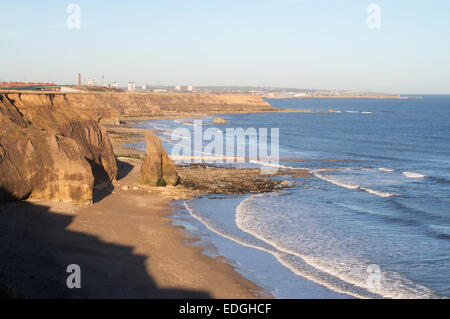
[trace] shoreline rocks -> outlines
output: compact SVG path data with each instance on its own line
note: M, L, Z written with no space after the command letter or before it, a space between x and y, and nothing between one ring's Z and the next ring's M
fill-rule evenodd
M215 124L219 124L223 125L227 123L227 121L225 119L221 118L214 118L213 123Z
M274 176L261 175L260 169L248 168L235 168L217 167L198 164L192 164L184 167L178 167L178 171L181 179L180 184L187 189L191 190L195 195L214 194L238 194L259 193L274 192L288 186L277 180L271 179Z

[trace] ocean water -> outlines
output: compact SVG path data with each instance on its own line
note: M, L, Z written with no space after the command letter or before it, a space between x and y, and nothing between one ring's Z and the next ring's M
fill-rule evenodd
M309 109L323 111L327 113L232 114L223 116L228 122L225 126L214 126L210 118L203 120L204 129L216 127L223 132L228 127L280 128L280 158L307 158L315 161L282 161L279 166L310 170L311 178L282 177L292 181L297 186L279 192L241 196L206 196L182 203L174 217L176 223L183 225L213 247L205 252L227 257L243 275L253 280L277 298L431 298L450 297L450 96L428 96L420 99L272 99L267 101L277 108ZM179 120L148 121L143 126L156 128L169 152L173 146L169 136L174 128L183 127L192 131L194 126ZM138 143L134 147L141 148L145 146Z

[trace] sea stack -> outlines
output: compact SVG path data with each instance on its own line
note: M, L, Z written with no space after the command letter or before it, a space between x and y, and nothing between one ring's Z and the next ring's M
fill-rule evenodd
M173 161L168 157L167 152L163 149L161 141L152 131L148 130L144 133L146 144L146 150L147 156L141 167L141 175L138 181L142 184L152 186L167 186L165 185L175 186L179 180Z

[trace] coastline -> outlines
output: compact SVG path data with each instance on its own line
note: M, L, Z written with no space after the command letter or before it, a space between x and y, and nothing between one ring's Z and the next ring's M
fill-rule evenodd
M396 95L392 96L388 95L376 95L372 96L368 95L354 96L329 96L325 95L323 96L269 96L264 96L264 98L275 99L423 99L423 97L421 96L400 96Z
M29 256L29 265L43 257L46 262L37 266L30 275L34 282L55 288L44 295L35 293L32 286L26 286L27 278L15 278L11 281L0 281L7 286L28 296L39 298L61 297L66 298L88 298L93 297L114 298L128 296L139 298L230 298L288 297L295 296L301 298L334 298L349 297L330 293L332 289L302 274L295 275L275 261L271 265L271 271L267 272L268 265L273 256L262 256L268 252L254 255L244 248L237 240L236 245L224 242L224 233L209 234L192 232L189 225L179 224L174 212L174 201L191 198L209 193L197 187L206 181L215 180L216 184L224 184L210 177L214 167L178 166L181 172L191 171L195 175L203 177L198 180L191 178L186 179L194 184L194 192L186 183L176 187L158 188L141 187L136 182L141 161L145 154L127 143L140 141L143 129L132 125L144 120L140 117L139 121L129 121L107 126L119 166L118 181L114 182L114 189L102 194L98 193L93 206L88 207L69 204L38 201L8 204L9 210L5 215L0 209L0 230L5 229L10 225L20 233L28 234L27 242L13 233L6 233L7 247L0 251L7 259L3 263L13 269L27 266L14 264L24 255ZM61 292L61 277L65 277L64 267L82 257L83 268L96 273L94 280L96 284L85 291L69 292L63 283ZM273 285L275 279L263 280L253 272L254 266L265 267L258 274L279 274L281 268L289 273L283 275L284 282L292 283L290 287ZM341 159L283 158L282 161L297 162L345 162L358 160ZM233 215L237 208L223 205L224 200L220 196L210 196L221 201L210 207L197 207L211 211L220 209ZM227 194L260 193L260 189L238 191L234 185ZM61 218L66 221L57 223L60 227L54 229L51 223ZM26 268L12 273L16 275L31 272ZM281 290L293 287L296 289L279 296ZM26 250L16 251L11 247L24 245ZM43 278L39 273L50 272L56 274ZM207 250L213 246L217 254L209 254ZM50 223L49 234L41 233ZM238 170L241 178L243 169L231 169L230 173ZM201 216L196 213L188 212L193 218ZM87 245L77 242L85 240L89 237ZM189 116L178 114L178 118L190 118ZM302 171L303 178L310 175ZM30 228L30 222L38 229ZM12 212L18 219L13 221ZM286 175L294 177L289 170ZM115 278L115 283L110 283L111 278ZM201 115L191 113L194 118ZM174 119L168 115L160 117ZM46 250L52 253L41 253ZM223 112L231 114L239 112Z
M0 250L3 257L2 268L10 269L12 274L1 282L7 286L30 298L181 298L271 298L263 289L241 275L222 258L212 258L203 254L203 248L189 244L198 240L184 234L180 227L173 225L170 216L174 213L172 200L181 194L174 188L145 188L137 185L139 170L139 160L121 158L119 164L121 172L113 190L110 194L102 194L103 198L90 206L41 201L8 203L1 211L0 228L5 228L4 237L5 244ZM82 289L68 290L61 278L65 276L65 268L72 263L79 263L85 279ZM20 257L24 255L29 262L24 262ZM41 291L35 287L48 287ZM25 238L21 238L20 233L26 233ZM22 277L24 273L32 279ZM44 227L47 231L41 234Z
M0 250L10 260L27 254L34 259L51 258L47 253L35 254L35 250L46 250L48 244L53 255L63 259L39 265L33 271L60 273L67 263L82 257L83 267L96 272L95 285L83 292L58 291L62 279L51 275L47 278L38 278L39 284L56 287L48 293L58 292L57 297L78 298L100 297L109 298L128 296L139 298L252 298L278 296L273 287L278 287L245 272L256 265L244 265L239 257L254 256L237 253L237 259L222 247L232 244L214 245L221 238L210 241L190 231L189 227L180 228L176 223L172 201L192 198L197 195L209 194L206 190L197 187L206 181L216 180L214 184L224 184L215 178L211 179L213 167L203 167L198 171L194 166L180 167L181 173L192 170L194 175L203 176L198 180L191 178L186 179L195 187L191 190L188 184L182 184L178 187L156 188L142 187L136 183L140 164L145 153L127 143L140 141L143 129L132 125L145 120L146 115L136 120L125 121L115 125L107 125L119 167L118 181L114 182L115 189L103 194L98 194L93 206L88 207L61 203L57 204L39 201L8 204L9 210L19 212L17 221L9 221L9 212L0 215L0 229L7 228L10 223L21 233L28 233L32 249L22 251ZM308 294L299 297L336 297L323 292L317 293L317 281L311 280L307 283L309 277L299 274L295 280L296 294L309 284ZM17 278L12 281L1 282L27 296L30 291L32 297L45 298L54 296L33 294L32 287L23 288L24 278ZM169 114L150 116L151 120L202 117L207 114L173 112ZM346 162L355 160L343 159L283 158L282 161L299 162ZM50 220L63 218L62 227L42 236L39 231L47 226ZM211 112L211 114L262 113L284 113L293 111L286 109L271 111L238 111ZM231 186L227 194L261 193L261 189L236 191L236 186ZM74 236L89 237L90 250L81 252L87 246L78 244L79 238L73 240ZM8 243L27 244L10 232ZM216 247L217 256L207 255L207 245ZM270 273L278 275L280 266L276 261ZM258 256L261 265L267 266L268 257ZM28 228L30 222L38 225L37 230ZM113 285L107 281L112 278L120 278ZM230 173L239 170L239 177L243 177L241 169L231 169ZM44 215L28 214L36 209ZM14 269L18 265L13 263L8 266ZM39 277L39 273L33 273L33 279ZM293 110L297 112L311 112L307 110ZM331 109L317 113L331 113ZM233 208L226 211L233 213L237 209ZM124 273L133 277L124 279ZM303 177L310 175L302 171ZM293 175L288 170L285 175ZM105 254L104 245L109 252ZM40 217L48 221L40 221Z
M183 227L188 237L194 237L193 245L202 248L202 253L212 258L220 258L232 265L237 273L259 285L264 289L266 295L270 294L277 298L326 298L339 299L353 297L344 293L335 291L329 287L294 272L278 260L277 255L256 246L248 245L233 236L229 237L201 218L190 207L190 202L203 201L199 209L217 213L217 217L233 220L236 208L233 203L239 204L241 200L253 194L261 194L266 192L261 188L252 189L244 187L245 191L241 192L238 187L232 187L230 191L226 191L228 181L222 180L210 171L218 170L220 176L238 174L241 180L254 184L251 174L246 174L244 168L215 168L208 165L199 171L195 166L185 168L178 166L178 172L183 180L187 180L191 184L196 185L192 196L176 202L180 204L174 213L170 215L173 224ZM125 123L122 133L113 127L108 128L113 132L112 139L116 152L123 154L127 153L136 158L142 158L144 152L130 146L138 141L143 128L133 127L132 123ZM293 177L309 178L310 176L306 171L300 170L292 171L288 169L275 175L278 176L289 175ZM338 159L320 159L296 158L291 161L317 161L328 162L343 161ZM214 192L214 186L206 187L205 182L213 180L223 187L219 192ZM283 285L276 281L280 275L283 279ZM295 187L296 183L286 182L290 186ZM237 180L232 183L243 184ZM267 274L279 274L273 277ZM220 172L227 169L227 173ZM128 124L132 124L127 129ZM284 283L289 283L288 287Z

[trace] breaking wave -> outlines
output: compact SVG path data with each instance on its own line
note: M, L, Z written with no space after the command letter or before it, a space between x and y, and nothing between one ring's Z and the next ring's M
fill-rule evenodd
M315 176L320 179L333 184L347 189L364 191L370 194L385 198L394 196L398 196L398 194L394 193L381 191L361 186L362 185L356 185L343 182L336 179L330 178L318 173L314 173L314 177Z
M418 173L408 172L403 172L402 175L408 178L414 178L418 179L419 178L424 178L428 176L423 174Z

